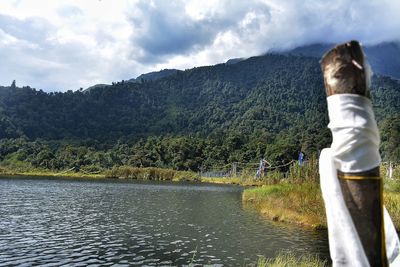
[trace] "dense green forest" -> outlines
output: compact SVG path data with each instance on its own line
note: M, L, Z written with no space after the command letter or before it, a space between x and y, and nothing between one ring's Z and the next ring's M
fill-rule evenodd
M63 170L72 168L88 171L99 171L122 165L173 168L179 170L192 170L209 169L235 162L256 162L263 158L277 164L296 159L300 149L309 157L316 156L320 150L330 144L331 138L327 125L326 101L320 67L317 59L303 56L270 54L247 59L234 64L222 64L175 72L161 79L137 82L121 81L109 86L99 86L86 90L47 93L27 87L20 88L13 84L9 87L0 87L0 160L2 165L14 168L39 168L55 170ZM382 136L382 153L384 160L400 161L399 141L400 137L400 82L387 77L375 75L371 89L376 113Z

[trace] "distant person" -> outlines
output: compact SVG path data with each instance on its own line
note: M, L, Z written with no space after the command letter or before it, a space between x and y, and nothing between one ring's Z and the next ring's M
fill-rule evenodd
M260 176L263 177L264 177L264 176L265 172L264 174L265 168L265 161L263 158L260 162Z
M304 154L301 150L299 154L298 161L300 166L303 166L304 160Z

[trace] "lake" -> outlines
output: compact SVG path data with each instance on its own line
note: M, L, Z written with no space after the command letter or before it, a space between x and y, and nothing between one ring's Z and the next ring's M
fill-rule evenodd
M258 256L272 257L280 251L291 251L297 254L308 252L321 255L322 259L328 257L328 244L326 232L319 232L273 222L267 220L254 211L243 207L241 200L242 187L202 184L108 180L97 180L34 178L12 178L2 177L0 181L0 266L24 266L39 265L56 266L60 265L81 266L117 265L122 266L180 266L184 265L245 266L257 262Z

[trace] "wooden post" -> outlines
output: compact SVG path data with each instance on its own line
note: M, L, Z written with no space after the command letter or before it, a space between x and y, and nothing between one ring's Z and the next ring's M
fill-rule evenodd
M232 164L232 176L235 177L237 176L237 163L235 162L233 163Z
M347 173L337 170L339 181L345 202L352 218L366 255L371 266L388 266L388 262L386 257L385 240L383 229L383 205L382 194L383 186L379 171L379 166L372 166L369 170L362 172L354 173ZM337 94L355 94L370 98L370 93L368 89L367 75L365 59L359 43L354 41L336 46L322 57L321 65L324 76L325 89L328 97Z

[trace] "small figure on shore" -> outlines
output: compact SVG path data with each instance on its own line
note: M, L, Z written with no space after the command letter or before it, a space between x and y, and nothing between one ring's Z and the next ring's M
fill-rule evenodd
M304 153L301 151L300 150L298 160L299 166L303 166L304 162L303 163L304 159Z
M261 178L265 176L266 176L266 167L267 165L270 166L270 164L267 160L263 159L261 159L259 165L258 170L257 168L256 174L254 179Z

